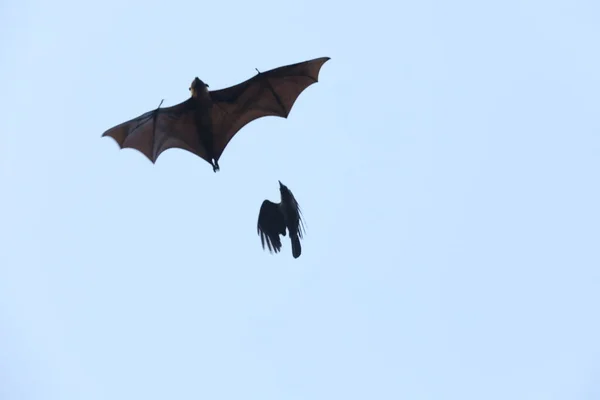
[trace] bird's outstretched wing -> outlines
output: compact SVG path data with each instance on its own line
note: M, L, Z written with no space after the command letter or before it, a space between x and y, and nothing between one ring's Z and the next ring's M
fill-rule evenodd
M102 136L108 136L113 138L121 149L130 148L140 151L154 164L160 154L169 148L180 148L188 151L211 163L206 151L199 139L194 112L194 104L191 98L174 106L162 108L147 112L138 117L122 123L107 130Z
M286 228L284 217L277 204L265 199L262 204L259 213L257 227L257 231L261 238L261 243L264 250L266 244L270 252L278 253L282 246L281 240L279 234L285 236Z
M214 142L214 157L218 160L227 145L237 132L247 124L256 119L267 116L275 116L287 118L295 102L301 93L307 88L318 81L319 72L324 63L328 61L330 57L324 57L280 67L258 74L242 83L223 89L209 92L214 104L212 110L212 122Z
M292 230L295 230L300 238L303 238L305 231L304 220L302 212L298 202L290 189L286 187L285 189L288 193L291 204L290 204L294 212L289 215L289 219L288 223L289 223Z

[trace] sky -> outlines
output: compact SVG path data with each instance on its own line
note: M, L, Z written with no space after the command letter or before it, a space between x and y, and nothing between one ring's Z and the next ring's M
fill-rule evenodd
M0 188L0 400L162 399L327 400L333 399L588 400L600 398L600 210L600 54L600 3L589 0L421 1L262 1L194 2L186 0L150 1L3 0L0 4ZM268 117L250 123L228 144L216 175L208 163L182 150L167 150L154 165L134 150L120 150L112 139L100 137L108 128L153 109L186 100L190 82L197 75L214 89L230 86L271 68L324 56L332 58L322 67L318 82L302 93L287 119ZM293 260L288 237L280 255L263 250L255 228L262 200L279 201L279 179L293 191L303 210L307 228L301 257Z

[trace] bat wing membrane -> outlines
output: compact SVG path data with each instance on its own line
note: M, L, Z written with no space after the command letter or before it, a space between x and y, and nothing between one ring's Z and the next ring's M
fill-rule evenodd
M107 130L102 136L112 137L117 143L121 149L128 148L137 150L146 156L154 164L160 154L169 148L178 148L189 151L210 163L207 153L199 140L191 101L187 100L172 107L160 108L145 113L136 118L127 121Z
M324 57L276 68L259 74L237 85L228 88L209 92L214 103L212 111L212 119L215 150L215 159L219 158L227 145L236 133L247 124L259 118L267 116L275 116L287 118L294 104L302 92L307 88L318 81L319 72L324 63L331 58Z

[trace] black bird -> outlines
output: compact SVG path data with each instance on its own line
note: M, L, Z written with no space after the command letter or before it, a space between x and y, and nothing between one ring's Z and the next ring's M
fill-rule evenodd
M284 185L279 180L281 199L281 203L274 203L268 200L264 200L261 206L258 219L257 231L260 236L263 249L265 248L265 242L270 252L278 253L281 249L282 245L280 235L286 236L286 227L291 241L293 258L298 258L301 254L301 247L300 240L303 236L304 230L304 225L300 208L292 192Z

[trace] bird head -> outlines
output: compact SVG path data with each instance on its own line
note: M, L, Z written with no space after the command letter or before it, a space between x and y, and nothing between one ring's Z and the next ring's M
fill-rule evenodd
M285 185L280 181L278 181L280 186L280 191L283 195L284 192L288 192L289 190L286 185Z
M205 83L197 77L195 77L189 89L192 94L193 97L197 97L196 96L199 91L207 91L207 88L209 88L209 85Z

